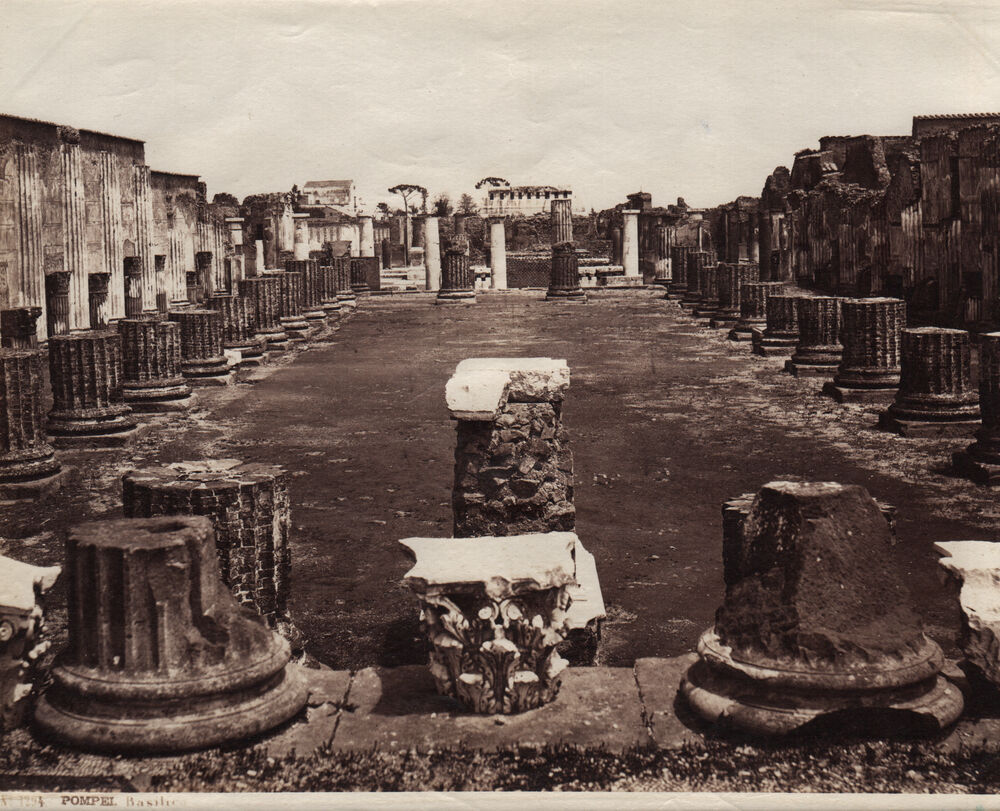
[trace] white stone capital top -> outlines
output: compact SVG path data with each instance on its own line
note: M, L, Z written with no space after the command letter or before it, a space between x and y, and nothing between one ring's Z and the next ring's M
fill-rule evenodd
M501 537L457 538L410 538L399 541L413 552L416 562L403 580L415 593L422 594L482 586L490 599L501 600L524 592L576 585L574 551L578 542L576 534L571 532L550 532Z
M61 572L61 566L42 567L28 564L0 555L0 611L5 610L28 613L32 611L36 604L36 585L43 594L54 585Z
M550 402L562 400L570 381L567 361L548 358L471 358L460 362L446 386L446 402L452 418L458 420L492 421L496 418L500 409L508 402Z
M291 214L293 219L300 220L308 219L311 215L307 213L295 212Z

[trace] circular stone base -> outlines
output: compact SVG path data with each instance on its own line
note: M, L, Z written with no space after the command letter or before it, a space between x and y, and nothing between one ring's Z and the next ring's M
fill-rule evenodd
M303 318L308 322L314 325L322 326L325 323L327 315L325 311L321 309L313 310L303 313Z
M124 412L116 416L96 417L79 416L75 418L65 414L50 413L47 426L47 431L52 445L57 448L86 447L120 447L126 445L137 432L136 422L130 416L131 408L123 405Z
M153 753L201 749L260 734L290 719L302 709L308 697L307 685L295 667L286 667L264 684L251 684L230 691L187 696L179 706L176 699L152 700L131 702L97 694L71 692L58 683L59 667L53 672L58 682L40 698L35 711L35 724L48 736L66 744L86 750Z
M58 486L61 473L61 463L55 458L52 446L47 443L41 443L31 448L0 454L0 496L7 498L31 498L53 489Z
M352 285L352 291L356 296L369 294L371 291L370 287L366 284L364 285Z
M196 386L227 385L230 381L232 376L225 355L217 358L209 358L196 361L182 361L181 366L182 374L189 385Z
M900 384L900 372L898 368L885 370L879 369L868 369L846 368L841 366L833 381L837 386L854 389L898 389Z
M434 304L476 304L476 295L474 291L443 291L438 293Z
M187 410L191 401L191 390L188 385L181 383L176 383L171 385L134 387L129 384L124 384L123 393L125 401L133 411L147 413L170 412L178 412Z
M582 289L578 288L574 290L549 290L546 295L544 300L558 302L577 302L584 303L588 300L586 294Z

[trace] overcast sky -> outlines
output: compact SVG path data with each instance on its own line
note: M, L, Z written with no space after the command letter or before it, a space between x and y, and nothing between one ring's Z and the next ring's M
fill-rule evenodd
M486 175L500 175L515 184L569 184L580 203L601 209L642 188L661 205L680 196L701 207L760 192L767 173L826 134L907 134L912 114L1000 110L1000 6L995 2L847 2L795 0L544 2L398 0L394 2L201 1L195 2L67 2L0 0L0 111L143 139L153 169L200 174L214 192L248 193L288 189L311 179L354 178L369 209L396 183L412 182L457 196Z

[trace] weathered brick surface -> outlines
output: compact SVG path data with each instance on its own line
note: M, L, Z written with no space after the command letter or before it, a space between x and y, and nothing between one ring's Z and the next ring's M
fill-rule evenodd
M732 318L738 318L741 313L741 304L742 298L741 291L742 285L759 281L759 266L755 264L738 263L719 263L719 307L720 315Z
M838 386L862 388L895 388L900 381L901 330L906 321L906 305L902 300L887 298L844 300L842 304L841 340L844 348L842 359L835 381Z
M199 309L190 309L169 312L169 319L179 325L180 330L182 362L197 362L216 361L223 357L223 327L222 316L219 311Z
M795 353L792 357L793 363L831 366L840 364L842 354L842 347L840 341L841 317L841 299L834 297L802 297L797 300L799 333L799 338Z
M46 437L43 404L43 381L45 353L38 349L0 349L0 482L30 480L53 475L59 471L60 466Z

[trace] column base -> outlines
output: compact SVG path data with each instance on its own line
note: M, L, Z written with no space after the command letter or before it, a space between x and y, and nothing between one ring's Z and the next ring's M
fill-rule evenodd
M362 296L370 294L371 290L367 284L359 285L354 285L352 284L351 288L353 293L357 296Z
M354 308L357 304L356 297L353 293L338 293L337 296L338 303L343 307Z
M812 364L797 362L792 359L790 359L785 362L784 370L796 377L832 377L836 374L839 363L835 364Z
M337 300L330 300L322 303L322 307L327 316L335 318L339 316L341 309L341 303Z
M134 412L149 413L182 412L187 410L191 403L191 388L180 379L170 379L172 380L156 381L154 385L144 384L124 383L123 396L126 403Z
M232 381L232 374L229 369L227 360L224 355L216 358L201 359L197 361L181 361L181 371L189 386L222 386L229 385Z
M958 452L952 453L952 464L956 472L978 484L994 486L1000 484L1000 465L978 460L967 450Z
M981 426L981 420L963 420L921 421L900 419L887 412L880 415L878 424L880 429L898 434L908 438L968 437L972 436Z
M693 310L694 317L702 319L711 319L719 316L719 307L703 301L701 304Z
M679 303L681 308L687 310L693 310L701 306L702 300L700 296L695 297L685 293L685 297L681 298Z
M860 388L848 387L837 384L836 381L830 381L823 386L821 393L831 397L840 403L883 404L891 403L895 399L897 388Z
M731 329L735 327L736 319L723 316L716 316L709 320L709 326L714 329Z
M300 343L306 341L312 332L309 325L302 317L281 318L280 323L288 341L292 343Z
M48 420L47 431L51 445L56 448L99 447L123 447L138 433L137 424L131 416L131 409L124 404L118 407L97 409L83 409L72 412L50 412Z
M60 485L63 474L60 463L55 457L52 446L46 442L33 447L0 454L0 497L7 499L25 499L36 498L57 489Z
M587 295L582 289L578 288L574 290L549 290L546 295L544 300L548 301L563 302L572 302L587 303Z
M797 339L793 338L781 338L769 337L762 335L758 338L756 333L753 337L753 345L752 349L753 353L765 357L786 356L793 352L797 344Z
M264 336L257 336L252 342L244 344L224 344L224 349L237 351L241 354L240 367L250 367L259 366L264 360L266 356L265 350L267 345Z
M439 291L435 300L435 304L439 305L446 304L476 304L476 296L475 291Z
M31 479L8 481L4 479L2 470L0 470L0 498L9 501L23 501L39 499L59 491L70 468L59 468L55 473Z
M325 311L321 309L317 309L302 313L305 321L315 328L320 329L325 326L327 315Z

